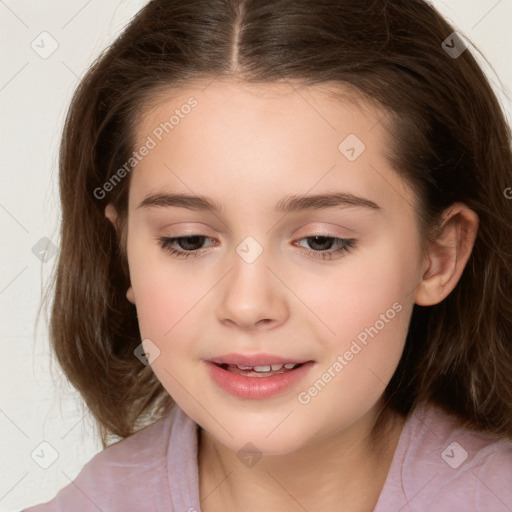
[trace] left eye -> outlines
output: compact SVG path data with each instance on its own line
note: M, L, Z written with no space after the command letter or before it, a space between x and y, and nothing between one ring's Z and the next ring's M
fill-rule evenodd
M346 239L337 237L323 236L309 236L300 240L307 240L311 246L319 246L324 247L323 249L312 249L314 250L307 249L307 253L315 257L319 257L323 259L331 259L335 253L347 253L355 247L356 241L355 239ZM333 245L338 248L331 249ZM330 246L326 249L325 245Z
M349 239L327 236L311 236L299 239L300 241L305 240L312 246L320 246L320 248L306 249L306 253L311 256L322 259L331 259L335 253L347 253L356 246L356 239ZM185 258L198 256L200 250L205 240L212 238L202 235L191 235L180 237L157 237L159 245L170 254L176 257L183 257ZM332 249L333 245L337 248Z

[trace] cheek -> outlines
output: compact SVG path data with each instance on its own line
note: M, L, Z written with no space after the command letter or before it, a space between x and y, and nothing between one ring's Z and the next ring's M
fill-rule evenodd
M140 330L143 337L158 340L165 342L173 338L176 332L180 331L183 325L187 324L187 315L192 312L194 306L206 292L203 287L191 282L175 272L166 275L164 271L159 271L157 266L142 271L139 275L134 274L132 278L132 284L134 291Z
M413 255L401 253L399 243L391 241L367 253L359 253L358 258L346 259L346 265L341 265L339 273L323 279L316 286L317 293L310 295L308 305L322 321L323 325L317 333L327 357L321 361L317 373L311 381L320 380L317 387L321 391L318 402L327 405L330 400L343 401L345 407L357 407L357 402L370 403L378 398L391 378L401 357L414 302L415 281L417 270ZM325 393L322 386L325 381L330 382L324 387L328 388Z
M156 342L164 338L178 320L182 308L185 302L188 288L176 280L176 272L170 272L170 267L165 265L160 250L155 248L156 242L152 240L145 240L144 233L138 235L135 228L132 238L128 240L128 257L130 272L130 279L135 297L138 321L142 338L148 338Z
M150 251L142 244L135 244L131 246L130 261L130 277L136 301L137 314L141 338L151 340L158 348L162 356L152 366L157 374L164 361L167 369L180 373L193 358L197 359L197 345L191 340L206 337L198 334L202 324L212 320L211 308L207 317L204 310L216 292L215 285L219 279L216 273L194 270L193 264L185 261L176 262L162 250L152 247Z
M154 265L139 266L140 272L133 272L132 283L136 299L136 305L141 339L150 339L153 345L148 345L149 348L156 345L159 356L151 362L153 372L173 399L181 404L187 404L191 395L185 391L184 384L190 387L189 377L193 372L191 361L195 356L196 346L191 341L191 334L197 326L197 317L194 317L194 307L206 292L190 284L190 280L184 274L175 271L169 272L169 267Z
M377 244L348 256L339 263L338 270L314 278L296 282L301 297L307 297L307 305L323 322L327 329L325 339L336 345L336 349L342 349L347 342L377 323L379 330L389 332L392 326L402 332L408 323L407 315L402 313L413 303L415 290L417 283L417 271L416 256L402 251L398 241L391 240ZM384 320L386 329L381 326ZM397 308L402 310L398 315Z
M400 286L396 285L391 289L374 284L372 288L361 287L353 293L332 295L332 302L324 312L324 320L335 333L317 337L323 346L324 357L320 362L316 371L304 385L298 398L306 418L315 417L325 433L338 429L340 425L348 425L364 414L379 400L392 377L400 360L405 342L412 306L401 293ZM357 284L356 275L352 277ZM335 411L332 404L336 404Z

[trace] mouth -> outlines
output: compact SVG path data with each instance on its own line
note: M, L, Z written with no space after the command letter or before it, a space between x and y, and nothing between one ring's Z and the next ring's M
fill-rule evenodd
M254 364L254 357L251 364L227 362L216 360L205 361L211 379L222 389L231 395L243 399L259 400L274 397L297 388L310 372L315 364L312 360L300 362L288 362L284 360L277 362L273 359L266 358L273 364L262 364L260 358L259 364Z

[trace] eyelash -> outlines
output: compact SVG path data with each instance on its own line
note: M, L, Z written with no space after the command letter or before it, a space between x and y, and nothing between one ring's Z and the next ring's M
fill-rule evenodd
M339 243L339 248L332 250L322 251L307 249L305 251L307 255L324 260L331 260L334 254L340 254L349 253L356 245L356 239L349 239L320 235L312 235L314 236L304 237L298 240L302 240L316 238L322 238L328 240L332 240ZM156 238L160 246L173 257L182 258L197 257L201 250L186 251L176 249L173 245L176 241L185 239L198 237L203 238L210 238L203 235L197 235L190 235L179 237L158 237Z

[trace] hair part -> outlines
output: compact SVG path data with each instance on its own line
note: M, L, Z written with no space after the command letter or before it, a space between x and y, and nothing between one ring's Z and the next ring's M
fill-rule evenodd
M415 305L402 359L385 392L387 407L405 416L419 404L431 401L458 415L471 428L512 439L512 207L502 193L512 182L511 134L494 92L469 49L453 60L440 45L454 30L431 5L421 0L362 0L358 2L327 0L153 0L134 17L117 40L97 59L76 90L66 120L60 152L61 243L50 329L53 352L71 383L80 392L97 423L104 447L111 436L125 438L169 411L174 402L153 373L134 356L134 350L141 342L135 307L124 297L130 284L125 246L130 176L120 181L106 197L98 200L92 192L103 184L128 160L134 149L136 127L143 112L163 96L201 79L228 79L260 84L290 81L308 86L334 85L341 93L352 91L386 111L381 121L391 140L387 159L414 191L418 201L418 225L426 243L435 237L441 213L454 202L462 202L479 215L479 229L474 248L458 285L444 301L428 308ZM119 215L119 237L104 215L106 203L113 204Z

